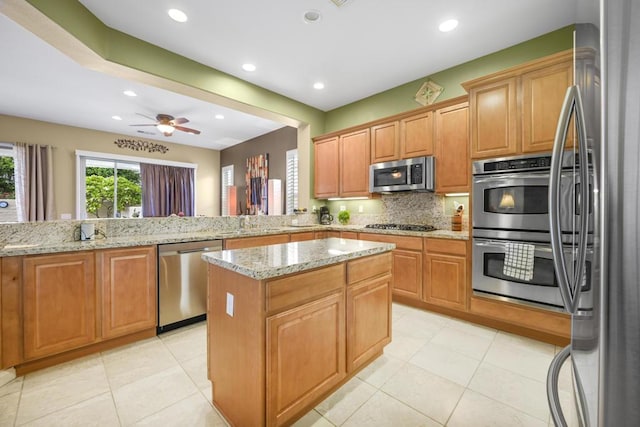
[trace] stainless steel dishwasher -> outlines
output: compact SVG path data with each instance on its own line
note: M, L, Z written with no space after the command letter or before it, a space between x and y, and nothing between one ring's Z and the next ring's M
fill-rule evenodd
M200 258L203 252L222 250L222 240L217 240L158 245L158 323L157 332L160 333L206 319L207 273L207 263Z

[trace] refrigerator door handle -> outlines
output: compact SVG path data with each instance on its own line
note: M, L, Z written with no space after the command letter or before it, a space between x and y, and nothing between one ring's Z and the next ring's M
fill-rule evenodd
M560 371L566 359L570 356L572 346L568 345L553 358L547 376L547 397L552 419L556 427L567 427L568 425L562 411L559 398L558 385Z
M589 189L589 175L588 152L586 129L582 99L579 90L575 91L575 115L577 127L578 139L577 138L580 171L579 171L580 179L582 184L580 187L580 198L581 204L579 229L578 258L574 271L574 296L576 304L576 309L586 267L587 238L588 228L588 220L590 200Z
M562 166L562 157L566 144L566 139L570 124L571 117L576 107L576 100L579 95L577 86L572 86L567 89L556 132L552 154L549 183L549 207L550 237L553 256L553 261L559 288L566 310L571 314L575 314L577 307L579 287L571 286L571 280L566 265L566 261L562 245L562 233L560 219L561 212L560 185Z

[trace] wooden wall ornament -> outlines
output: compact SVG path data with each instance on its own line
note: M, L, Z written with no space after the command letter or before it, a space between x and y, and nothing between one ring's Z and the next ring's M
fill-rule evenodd
M122 139L118 139L113 142L120 148L127 148L136 151L146 151L150 153L157 152L164 154L169 151L169 148L161 144L151 142L142 140Z
M267 214L268 210L268 153L247 158L246 163L246 213L250 215Z
M444 88L438 85L434 82L428 79L420 88L417 92L414 99L417 102L424 106L432 104L440 95L443 92Z

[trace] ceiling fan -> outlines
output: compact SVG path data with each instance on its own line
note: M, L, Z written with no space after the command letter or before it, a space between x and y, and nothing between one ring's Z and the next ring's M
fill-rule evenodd
M166 114L157 114L155 119L140 113L136 114L155 121L155 123L143 124L133 124L129 126L155 126L165 136L171 136L175 130L177 130L193 134L200 134L200 131L195 129L181 126L179 126L190 121L184 117L174 118L173 116Z

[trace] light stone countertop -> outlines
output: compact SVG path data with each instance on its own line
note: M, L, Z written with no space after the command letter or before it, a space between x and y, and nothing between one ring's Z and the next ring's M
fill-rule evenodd
M322 239L232 250L227 250L204 253L201 258L210 263L257 280L272 278L338 263L353 259L390 251L396 248L394 244L335 238Z
M361 225L348 225L344 226L334 225L313 225L309 226L289 226L269 228L248 228L240 230L216 230L197 232L169 233L159 234L135 234L118 237L98 238L94 240L84 241L50 242L45 239L40 243L23 242L7 243L0 248L0 257L69 252L150 245L207 240L251 237L276 234L318 231L345 231L396 235L439 238L465 240L469 239L469 231L456 232L448 230L436 230L428 232L421 232L390 230L368 229Z

